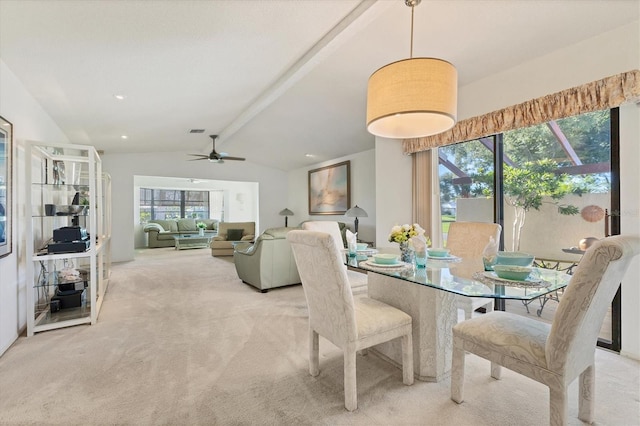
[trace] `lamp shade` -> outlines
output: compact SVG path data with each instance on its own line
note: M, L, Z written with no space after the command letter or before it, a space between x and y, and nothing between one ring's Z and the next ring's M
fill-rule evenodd
M375 71L369 79L367 102L367 130L376 136L401 139L428 136L443 132L453 127L457 120L457 71L451 63L438 58L412 58L391 63Z
M291 216L295 214L290 210L291 209L286 208L279 212L279 215L287 216Z
M345 214L348 217L368 217L368 215L365 210L364 210L356 205L348 210Z

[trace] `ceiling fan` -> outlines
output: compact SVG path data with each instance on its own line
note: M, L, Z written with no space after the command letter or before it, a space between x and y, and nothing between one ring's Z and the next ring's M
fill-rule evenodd
M188 155L199 157L188 161L204 160L206 159L212 162L222 163L226 160L230 160L245 161L245 158L228 156L228 154L223 152L218 153L215 148L215 142L219 135L210 135L213 145L213 149L210 154L206 155L202 154L190 154Z

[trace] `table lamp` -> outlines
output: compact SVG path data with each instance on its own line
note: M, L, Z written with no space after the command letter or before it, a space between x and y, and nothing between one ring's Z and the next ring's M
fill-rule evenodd
M279 212L279 215L285 216L285 227L289 226L288 225L288 216L293 216L294 214L290 209L286 208Z
M356 205L355 206L347 210L348 211L344 214L348 217L355 217L354 225L355 233L359 232L358 231L358 217L368 217L368 215L365 210L364 210Z

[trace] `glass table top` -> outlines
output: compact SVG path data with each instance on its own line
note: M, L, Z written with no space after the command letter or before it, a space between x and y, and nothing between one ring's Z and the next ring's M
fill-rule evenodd
M428 258L426 268L419 268L412 264L399 262L395 265L378 265L373 262L373 258L365 255L359 255L352 257L345 255L345 263L348 267L359 270L376 273L410 282L418 285L422 285L470 297L484 297L502 299L531 300L559 290L567 286L572 276L560 271L550 270L542 268L534 268L527 281L513 281L500 279L493 272L485 272L481 258L469 259L439 260Z

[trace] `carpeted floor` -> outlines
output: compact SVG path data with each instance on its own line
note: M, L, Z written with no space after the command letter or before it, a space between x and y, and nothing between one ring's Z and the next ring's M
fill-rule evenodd
M449 399L449 380L438 383L415 382L413 386L402 385L402 371L371 354L357 359L358 410L350 414L343 407L342 352L321 338L321 373L315 379L308 374L306 305L301 285L278 289L263 294L239 281L232 262L211 257L209 250L152 249L139 251L135 261L114 265L110 284L97 325L80 326L40 333L31 338L21 337L0 359L0 425L28 424L89 425L97 424L174 425L535 425L548 424L548 388L505 369L500 382L489 378L489 363L469 354L466 375L466 402L458 406ZM640 425L640 363L602 350L596 350L596 423L606 425ZM569 424L577 426L577 383L572 384L569 405Z

